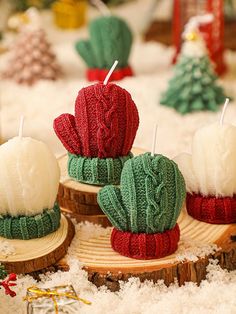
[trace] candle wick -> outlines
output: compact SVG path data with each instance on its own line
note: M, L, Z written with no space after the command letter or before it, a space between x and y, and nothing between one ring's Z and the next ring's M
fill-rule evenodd
M151 156L154 157L155 152L156 142L157 128L157 124L155 124L153 134L152 148L151 152Z
M98 9L103 16L109 16L111 15L111 11L110 10L105 3L100 0L91 0L92 4Z
M20 119L19 134L19 138L22 138L23 132L24 120L24 116L22 115Z
M108 82L110 77L115 69L118 63L118 61L116 60L108 73L103 83L105 85L107 85Z
M223 109L221 114L220 121L220 125L223 125L224 118L227 107L229 102L229 98L226 98Z

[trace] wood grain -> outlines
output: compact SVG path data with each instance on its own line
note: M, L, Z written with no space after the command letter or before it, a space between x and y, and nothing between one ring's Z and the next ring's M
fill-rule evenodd
M67 170L67 166L68 156L64 155L58 159L59 164L61 173L61 176L58 194L58 202L61 208L65 209L69 213L79 222L84 221L88 221L93 223L102 225L104 227L111 226L109 221L100 208L97 202L97 194L101 187L99 186L84 184L74 180L68 176ZM132 151L134 155L142 154L144 151L140 149L134 148Z
M206 277L206 269L210 258L218 258L221 266L230 270L236 269L236 244L230 240L230 236L236 233L236 225L211 225L195 220L188 215L184 209L181 214L178 221L181 229L181 236L188 240L206 244L215 243L223 249L213 255L206 256L205 258L199 258L196 262L188 261L180 262L177 257L178 251L176 253L161 259L149 260L137 260L122 256L112 250L110 243L110 232L105 236L94 237L88 240L84 239L82 234L78 235L81 239L79 247L77 249L77 257L84 266L84 268L88 273L88 279L97 286L105 285L111 290L116 292L119 288L119 280L126 281L131 277L139 277L142 282L147 279L155 281L162 279L168 285L178 279L180 285L187 281L191 281L199 283Z
M8 272L13 272L18 274L23 273L23 274L37 271L48 267L56 263L64 257L71 242L73 238L75 231L74 226L70 220L63 215L62 214L61 222L60 226L58 230L44 237L36 239L27 240L23 240L7 239L0 237L0 241L7 241L10 245L14 247L15 251L14 255L5 256L1 251L0 253L0 262L5 265Z

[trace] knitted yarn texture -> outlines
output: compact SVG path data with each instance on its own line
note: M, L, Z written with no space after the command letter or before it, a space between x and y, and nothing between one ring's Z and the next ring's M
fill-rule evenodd
M0 236L10 239L21 239L25 240L43 237L55 231L59 228L60 224L60 218L61 216L60 209L55 202L54 208L45 210L42 214L40 214L33 216L18 216L20 217L2 216L0 219Z
M129 153L129 155L116 158L106 158L102 159L98 158L91 158L74 155L69 153L68 166L68 172L69 176L77 180L78 181L90 184L100 185L113 184L120 184L120 178L121 172L125 162L129 159L133 157L133 153Z
M98 194L98 202L101 208L108 217L115 228L122 231L129 231L133 233L160 233L173 228L176 224L185 196L186 192L184 179L175 162L161 155L156 155L152 157L149 152L131 159L126 162L122 171L120 187L109 185L101 189Z
M106 85L99 83L87 87L80 90L75 103L75 116L68 114L62 114L54 120L54 130L64 146L69 153L86 157L107 158L115 158L128 155L132 147L139 123L139 118L137 108L130 95L126 90L114 84L110 83Z
M192 193L194 194L187 193L186 202L186 207L189 215L198 220L214 224L227 224L236 222L236 196L230 197L225 197L205 196L198 194Z
M84 60L89 68L110 69L114 62L114 60L119 60L118 68L122 68L127 67L128 63L128 58L130 53L132 42L132 34L129 27L124 20L118 17L114 16L103 16L92 21L89 26L90 40L81 40L76 43L76 50Z
M178 244L180 237L180 229L177 223L174 228L166 231L162 233L156 233L152 234L138 233L125 232L118 230L114 228L111 235L111 240L112 248L116 251L125 256L138 259L146 259L161 258L168 255L173 254L177 250Z

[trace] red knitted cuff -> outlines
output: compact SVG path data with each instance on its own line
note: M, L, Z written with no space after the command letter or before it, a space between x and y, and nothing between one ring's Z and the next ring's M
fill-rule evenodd
M162 233L149 234L143 233L137 233L125 232L118 230L114 228L111 235L111 242L112 248L120 254L129 257L139 259L153 259L160 258L164 257L173 253L177 250L178 244L180 237L180 229L177 223L174 228L166 231Z
M88 81L104 81L109 71L109 69L90 68L91 69L87 69L87 77ZM109 80L110 81L117 81L121 80L125 77L129 76L133 76L133 72L130 66L126 66L128 67L120 68L114 70Z
M189 215L198 220L214 224L227 224L236 222L236 196L230 197L215 197L211 196L205 197L199 194L193 194L187 193L186 202L186 207Z

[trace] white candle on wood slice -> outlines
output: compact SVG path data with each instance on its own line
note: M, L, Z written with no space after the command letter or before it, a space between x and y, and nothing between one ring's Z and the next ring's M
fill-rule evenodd
M192 155L188 154L182 154L176 157L175 159L186 181L187 188L188 192L200 193L204 196L233 196L236 192L236 127L230 124L227 124L223 122L225 111L229 101L227 98L219 122L214 123L199 129L194 135L192 145Z
M58 190L60 174L59 167L56 158L46 145L42 142L29 137L23 137L23 116L21 120L19 132L19 136L12 139L0 146L0 163L1 167L0 174L0 215L21 216L31 216L42 213L44 209L49 209L53 208L56 198Z

